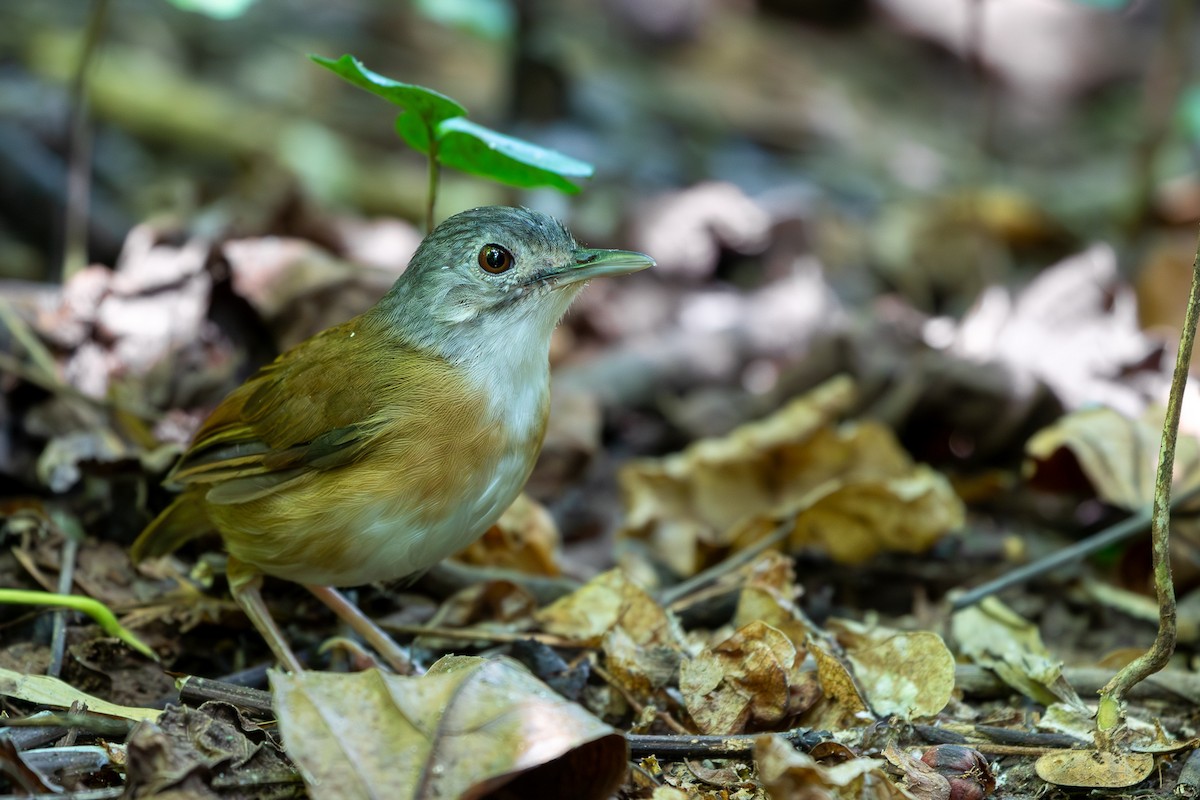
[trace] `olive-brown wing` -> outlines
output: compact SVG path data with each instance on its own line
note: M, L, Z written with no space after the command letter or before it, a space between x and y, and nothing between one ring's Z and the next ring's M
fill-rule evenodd
M392 342L382 348L362 334L357 319L326 331L296 346L262 369L224 399L198 431L190 447L168 477L168 482L183 486L199 484L226 485L211 501L243 494L270 491L308 469L329 469L352 461L381 429L375 415L384 402L405 389L389 365L405 360L404 346ZM381 353L387 363L378 361Z

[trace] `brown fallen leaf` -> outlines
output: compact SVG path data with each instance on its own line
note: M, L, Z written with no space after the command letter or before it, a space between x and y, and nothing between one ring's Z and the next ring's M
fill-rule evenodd
M839 642L870 707L880 717L895 716L907 720L936 715L950 702L955 684L955 665L953 656L939 635L930 631L900 631L877 627L870 627L851 620L830 620L826 628Z
M744 546L766 535L784 520L794 520L791 548L815 547L846 563L860 563L881 550L924 551L948 531L962 525L963 506L944 477L926 467L913 464L889 430L873 421L836 426L833 421L853 403L854 386L846 377L832 379L763 420L742 426L727 436L698 441L680 453L660 459L647 459L628 464L619 475L628 517L620 535L647 540L659 558L680 575L690 575L738 545Z
M522 493L491 527L481 537L455 556L460 561L470 564L510 569L530 574L549 576L561 575L559 560L560 536L553 519L543 505Z
M1145 780L1153 771L1155 759L1151 754L1095 750L1065 750L1042 755L1035 763L1036 774L1043 780L1054 785L1082 788L1123 788L1133 786Z
M548 688L517 663L507 658L444 657L426 675L416 678L386 675L374 669L352 674L305 672L297 674L271 672L273 700L288 753L300 768L312 798L374 798L385 786L387 796L397 798L480 797L503 786L516 796L574 796L604 799L621 784L626 770L627 746L622 735Z
M739 596L732 623L735 628L740 628L756 620L760 620L781 631L799 649L803 649L808 636L817 629L803 613L796 602L801 592L795 581L793 560L775 551L768 551L748 567L749 574Z
M913 796L894 783L884 771L884 761L877 759L859 758L828 766L817 762L813 757L794 748L783 737L764 735L755 741L755 762L759 771L759 776L769 795L777 800L800 798L807 800L913 800Z
M614 569L597 576L580 588L537 612L534 616L545 632L565 637L589 646L597 646L609 631L618 626L625 630L636 645L664 645L682 649L684 638L675 616L662 608L642 589L627 578L621 570Z
M1127 510L1139 510L1151 504L1162 426L1161 416L1132 419L1110 408L1099 407L1073 411L1036 434L1027 442L1025 471L1033 485L1054 487L1072 482L1070 475L1061 475L1071 467L1062 463L1061 455L1065 452L1073 456L1078 469L1102 501ZM1177 441L1174 472L1176 493L1186 492L1200 485L1200 443L1195 436L1181 435Z
M804 722L815 729L837 730L862 726L874 722L876 718L867 703L863 689L859 686L850 666L836 644L823 635L812 635L808 642L808 652L812 654L816 662L818 679L822 692L822 697L806 715Z
M798 670L803 656L782 632L761 621L755 621L737 630L733 635L681 664L679 686L689 713L701 731L707 734L737 734L750 727L761 729L778 724L788 716L801 712L817 698L816 686Z

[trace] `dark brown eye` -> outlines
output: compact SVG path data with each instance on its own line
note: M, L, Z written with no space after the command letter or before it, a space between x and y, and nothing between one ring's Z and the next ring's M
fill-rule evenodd
M481 250L478 257L479 266L486 271L493 274L498 274L508 271L514 264L514 258L510 251L498 244L487 244Z

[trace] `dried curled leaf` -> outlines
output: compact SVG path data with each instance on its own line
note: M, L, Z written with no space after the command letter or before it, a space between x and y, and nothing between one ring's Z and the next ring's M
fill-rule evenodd
M620 477L628 516L621 535L648 540L658 556L679 574L690 575L734 546L747 544L766 534L782 521L796 519L790 544L793 548L818 547L844 563L858 563L887 548L919 553L963 521L963 506L943 476L913 463L887 428L872 422L838 426L834 422L853 402L854 386L842 376L829 381L765 419L745 425L725 437L700 440L682 452L665 458L637 461L625 467Z
M617 627L622 628L636 644L682 647L682 632L673 616L662 608L643 590L627 578L620 570L614 569L599 575L571 594L561 598L537 613L535 617L546 632L569 638L590 646L598 645L607 633Z
M1035 484L1055 486L1071 480L1069 475L1056 474L1062 468L1061 453L1066 452L1073 456L1081 473L1102 501L1127 510L1141 509L1151 504L1162 428L1162 419L1132 419L1110 408L1088 408L1065 415L1052 425L1038 432L1026 443L1026 454L1029 459L1026 470ZM1174 471L1176 492L1187 491L1200 484L1200 442L1193 436L1181 435L1177 441Z
M755 741L755 762L759 771L759 776L769 795L774 798L810 798L824 800L910 800L911 796L894 783L883 770L884 760L860 758L828 766L818 762L811 756L797 750L781 737L764 735Z
M908 720L936 715L949 703L954 688L955 672L954 657L939 635L929 631L904 632L878 627L871 627L849 620L836 620L829 623L827 629L837 637L872 710L879 716L896 716Z
M312 798L369 798L385 787L389 798L478 797L506 785L520 796L563 796L569 786L573 796L606 798L623 780L627 750L623 736L545 686L514 660L450 656L437 662L426 675L416 678L387 675L374 670L350 674L308 672L271 674L274 703L287 751L300 768Z
M800 711L816 697L815 684L805 691L806 680L798 669L802 656L783 633L761 621L755 621L738 630L726 640L702 652L695 658L682 663L680 669L680 688L690 715L702 732L712 734L736 734L752 726L760 729L780 722L788 715Z
M951 623L951 630L960 654L993 671L1007 684L1031 699L1047 705L1059 700L1077 707L1082 705L1080 698L1062 675L1062 662L1053 658L1042 642L1037 627L1018 615L993 596L977 604L954 613Z

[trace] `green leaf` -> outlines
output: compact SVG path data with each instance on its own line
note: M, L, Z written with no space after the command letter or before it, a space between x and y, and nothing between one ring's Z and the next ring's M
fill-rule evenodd
M257 0L169 0L173 5L182 10L192 12L201 13L214 18L226 20L241 16Z
M444 165L468 173L522 188L550 186L566 193L578 193L579 187L567 178L589 178L594 172L593 166L555 151L499 133L461 117L452 117L437 124L438 160Z
M428 88L393 80L367 69L359 60L347 54L336 60L310 54L310 60L332 71L349 82L409 111L414 112L431 126L446 119L466 115L466 109L452 99Z
M1185 133L1192 143L1200 142L1200 85L1194 85L1185 89L1180 100L1176 113Z
M431 125L418 114L403 111L396 119L395 127L397 135L407 144L414 149L422 153L429 153Z
M1074 0L1080 4L1100 8L1106 10L1119 10L1125 8L1128 4L1128 0Z

